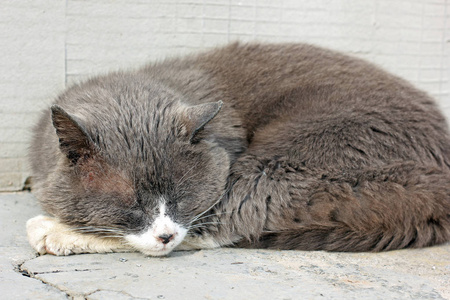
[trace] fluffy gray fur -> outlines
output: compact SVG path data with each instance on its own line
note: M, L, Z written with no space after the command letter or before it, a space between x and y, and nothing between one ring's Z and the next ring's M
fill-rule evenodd
M167 198L168 213L172 219L190 229L188 236L208 236L224 246L341 251L375 251L434 245L450 240L450 139L445 120L430 97L403 80L361 60L327 50L303 44L268 45L235 43L206 53L149 65L137 71L113 73L95 78L66 90L44 114L35 129L30 155L35 182L34 191L46 211L74 228L92 228L91 233L99 234L140 232L151 225L157 197Z

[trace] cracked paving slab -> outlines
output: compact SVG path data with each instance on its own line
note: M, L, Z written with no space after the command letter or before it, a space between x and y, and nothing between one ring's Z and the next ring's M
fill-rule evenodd
M12 289L16 281L22 285L18 292L24 292L22 299L128 299L297 299L301 298L344 299L406 299L450 299L450 244L430 248L395 251L382 253L340 253L228 249L176 252L167 257L146 257L138 253L91 254L63 257L57 257L48 255L36 257L26 242L24 229L26 220L39 212L30 193L16 194L0 194L0 202L3 208L1 214L2 220L8 231L1 234L2 248L8 250L1 253L2 280L5 273L12 276L6 288ZM14 219L13 226L9 226Z
M0 299L67 299L68 295L60 290L35 279L25 276L20 272L19 267L25 261L35 258L36 254L29 246L26 238L25 225L26 220L42 212L39 208L34 198L28 193L0 193L0 293Z

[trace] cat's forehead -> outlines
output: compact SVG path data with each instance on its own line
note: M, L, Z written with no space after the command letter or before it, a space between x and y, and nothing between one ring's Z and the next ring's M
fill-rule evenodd
M115 154L118 159L125 156L142 157L150 160L158 150L170 151L171 146L176 140L177 135L181 129L178 123L178 109L173 101L164 103L154 101L153 103L142 103L134 105L125 105L108 111L95 113L89 116L89 125L87 129L90 133L94 142L101 148L103 152L113 157Z

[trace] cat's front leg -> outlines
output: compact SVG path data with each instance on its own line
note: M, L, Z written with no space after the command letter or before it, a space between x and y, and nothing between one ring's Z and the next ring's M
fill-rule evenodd
M106 238L93 235L76 232L68 226L60 222L55 218L39 215L27 221L26 225L28 238L30 245L40 254L66 255L84 253L101 253L134 251L130 247L125 244L119 238Z
M177 246L175 250L189 250L210 249L217 248L221 246L221 244L212 237L208 235L190 235L188 234L185 238L180 245Z
M201 235L193 234L188 234L184 239L181 244L176 247L175 250L180 250L184 251L190 250L211 249L223 247L232 245L242 239L240 236L236 236L228 237L223 236L219 239L209 234L205 233Z

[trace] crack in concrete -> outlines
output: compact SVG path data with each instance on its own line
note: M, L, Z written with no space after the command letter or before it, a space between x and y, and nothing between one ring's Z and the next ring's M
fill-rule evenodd
M33 272L32 271L33 275L47 274L60 273L77 272L85 272L92 271L103 270L101 269L74 269L72 270L58 270L42 272Z
M93 291L85 294L86 297L98 292L103 291L101 289L97 289Z
M90 271L103 270L99 268L93 269L75 269L66 271L64 270L57 270L45 272L33 272L22 265L37 258L40 255L36 255L35 257L21 261L14 266L14 271L22 275L36 280L40 282L45 285L50 286L54 288L64 294L68 299L77 300L88 300L88 297L96 293L103 292L111 292L124 295L132 299L141 300L151 300L148 298L136 297L124 291L111 290L103 289L98 289L94 291L84 294L79 294L75 292L71 292L63 289L57 285L51 283L37 276L37 275L58 273L75 272L86 272Z
M90 300L89 299L88 297L94 295L95 293L106 292L110 292L120 294L128 297L132 299L141 300L151 300L151 298L148 298L136 297L126 292L121 290L121 291L105 289L98 289L94 291L87 294L85 294L86 300Z
M40 278L35 276L38 273L34 273L27 269L22 266L27 262L37 258L39 256L37 255L33 258L25 260L18 264L14 267L14 271L15 271L23 276L31 278L41 282L42 284L53 287L54 288L58 291L65 294L67 299L74 299L74 295L72 295L66 291L63 290L59 287Z
M38 255L35 255L35 257L28 259L24 259L15 262L13 270L17 273L21 274L23 276L32 278L27 270L23 270L22 267L22 265L29 261L30 261L38 257Z

